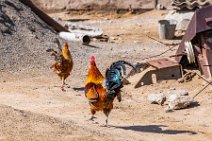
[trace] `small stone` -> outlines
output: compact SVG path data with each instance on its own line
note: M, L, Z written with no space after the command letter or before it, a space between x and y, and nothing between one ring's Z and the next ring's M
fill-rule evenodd
M164 94L165 93L158 93L156 94L148 94L148 98L147 96L148 101L149 101L153 104L157 104L161 105L164 104L165 100L166 102L166 98Z
M110 37L111 40L117 40L117 38L115 37Z
M169 107L165 107L164 110L166 113L171 112L173 112L173 110Z
M76 93L76 96L80 96L82 95L78 93L77 95Z
M170 90L168 93L168 95L173 95L186 96L188 95L188 92L185 90L180 90L172 89L174 90Z

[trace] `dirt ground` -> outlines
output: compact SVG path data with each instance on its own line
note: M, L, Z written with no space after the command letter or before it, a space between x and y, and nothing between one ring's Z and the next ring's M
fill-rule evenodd
M211 110L212 104L212 87L210 86L194 99L198 102L186 109L167 113L163 110L167 105L162 106L151 104L147 101L147 94L160 91L166 93L172 89L184 89L188 91L189 95L193 96L202 88L207 84L204 81L196 76L192 81L185 83L179 83L175 80L163 81L159 83L141 87L134 89L132 84L126 85L122 90L122 97L123 101L120 103L115 100L114 104L115 108L112 111L109 118L109 127L102 127L105 122L105 118L102 112L97 113L95 121L88 121L90 116L88 102L84 95L83 89L85 78L89 65L90 56L95 55L97 64L102 73L114 60L123 59L133 63L142 62L164 52L172 46L173 49L157 57L166 57L174 54L177 48L177 44L180 40L164 41L160 41L169 45L162 44L154 39L158 39L157 21L162 18L167 11L146 11L145 13L133 15L129 14L118 15L113 13L105 14L94 13L90 14L81 13L80 15L73 15L65 13L59 13L49 14L53 17L58 16L65 20L70 20L79 19L76 23L85 24L102 28L105 34L110 37L108 42L102 42L96 41L92 42L90 46L86 46L75 43L69 43L75 63L73 71L67 81L71 88L66 88L66 92L62 92L59 87L60 85L60 80L50 69L44 70L35 70L14 72L6 71L0 71L0 140L4 141L22 140L20 141L39 140L52 140L95 141L162 141L166 140L175 141L183 140L198 141L212 141L212 114ZM151 36L153 39L147 37Z

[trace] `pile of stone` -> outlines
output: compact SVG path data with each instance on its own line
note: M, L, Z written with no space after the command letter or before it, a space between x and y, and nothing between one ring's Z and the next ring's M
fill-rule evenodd
M57 47L53 41L57 37L57 33L43 21L34 13L32 12L30 8L25 5L18 0L1 0L0 3L0 71L9 71L7 70L15 71L29 69L34 68L41 69L45 69L49 67L52 60L51 59L46 52L46 49L53 47Z

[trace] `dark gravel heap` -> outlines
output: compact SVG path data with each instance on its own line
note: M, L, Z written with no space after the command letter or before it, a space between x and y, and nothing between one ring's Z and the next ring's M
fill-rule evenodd
M55 37L57 37L56 32L52 29L35 14L31 10L31 9L23 4L18 0L1 0L0 3L0 71L14 71L30 69L47 69L52 61L52 58L46 53L46 49L51 48L56 46L54 42Z

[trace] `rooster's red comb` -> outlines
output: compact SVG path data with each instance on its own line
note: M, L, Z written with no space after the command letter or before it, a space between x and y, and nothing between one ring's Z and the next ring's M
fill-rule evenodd
M91 62L95 62L95 57L93 55L91 58Z

